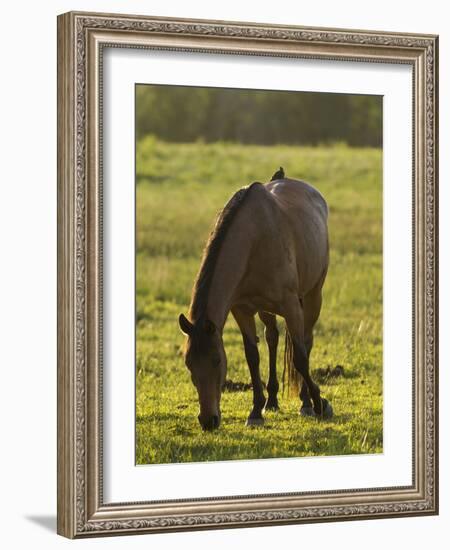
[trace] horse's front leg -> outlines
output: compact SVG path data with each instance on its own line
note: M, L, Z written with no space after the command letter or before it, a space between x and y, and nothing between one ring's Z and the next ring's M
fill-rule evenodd
M265 403L265 397L259 369L260 360L257 345L256 326L254 316L245 313L238 309L233 309L232 313L242 333L245 353L246 358L250 372L251 379L253 390L253 407L246 422L247 426L263 425L264 421L262 413Z
M266 401L261 380L259 368L260 359L256 341L253 341L245 335L243 335L245 353L250 372L253 391L253 407L249 415L246 423L248 426L255 425L262 425L264 421L262 414L263 409Z
M259 312L259 316L265 327L265 337L269 352L269 376L267 385L268 397L265 406L265 410L271 410L275 411L279 409L279 406L277 397L279 386L276 367L277 355L277 350L279 338L279 332L277 327L276 316L270 313L264 312Z

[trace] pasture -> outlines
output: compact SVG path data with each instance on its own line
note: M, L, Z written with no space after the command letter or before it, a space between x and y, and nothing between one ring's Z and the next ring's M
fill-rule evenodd
M260 146L220 143L168 144L149 136L137 142L136 181L136 463L141 464L261 458L378 453L383 451L382 338L382 152L374 148L351 148L344 145L314 147L282 146ZM244 425L252 404L252 391L240 333L231 315L225 327L224 339L228 360L229 389L224 391L221 404L222 422L220 429L211 433L203 433L198 422L198 399L181 354L184 337L178 327L178 313L187 313L192 285L199 267L202 250L217 213L236 190L255 181L266 182L281 164L289 177L306 180L320 190L329 204L330 266L325 286L322 312L315 331L315 341L310 363L312 375L321 387L322 395L331 401L335 416L326 422L299 416L300 401L297 396L279 393L280 411L265 413L265 426L249 428ZM265 382L268 376L268 354L260 323L258 325L262 377ZM280 339L278 365L280 385L283 366L284 322L279 318Z

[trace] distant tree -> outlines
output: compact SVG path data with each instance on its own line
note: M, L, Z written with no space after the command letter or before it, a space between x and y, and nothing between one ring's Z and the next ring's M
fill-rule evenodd
M136 135L138 139L148 134L152 134L165 141L174 142L189 142L201 139L207 142L223 140L259 144L305 144L316 145L320 143L343 142L357 146L382 146L382 97L378 96L282 91L268 91L176 86L137 85L136 90Z

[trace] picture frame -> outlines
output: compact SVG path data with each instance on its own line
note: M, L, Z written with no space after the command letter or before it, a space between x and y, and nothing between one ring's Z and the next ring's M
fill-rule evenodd
M430 35L301 27L261 24L74 12L58 16L58 461L57 532L72 539L95 536L241 527L438 514L438 66L438 36ZM212 54L262 56L275 60L291 58L407 65L412 68L412 194L406 199L412 201L412 368L412 484L399 486L350 488L298 492L268 493L263 488L258 495L152 500L151 487L146 501L105 502L103 468L103 275L103 134L102 121L103 53L106 48L130 48L150 51L195 52L207 56Z

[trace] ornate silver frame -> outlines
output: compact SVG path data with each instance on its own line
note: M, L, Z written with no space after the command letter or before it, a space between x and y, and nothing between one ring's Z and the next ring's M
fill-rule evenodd
M438 355L438 278L437 274L438 232L437 116L438 110L438 36L282 26L247 23L177 19L71 12L58 17L58 516L57 529L59 534L72 538L104 535L266 525L438 514L438 390L437 381ZM101 201L101 107L102 47L133 47L169 50L336 59L410 64L413 68L413 144L413 253L414 261L413 392L415 406L413 424L413 482L411 486L368 489L176 501L105 504L102 499L102 455L101 406L102 384L101 357L102 290Z

